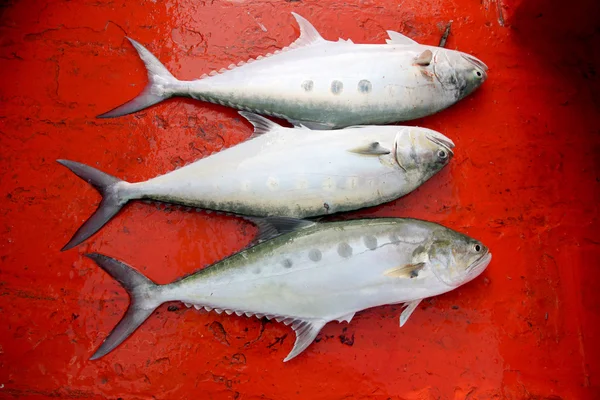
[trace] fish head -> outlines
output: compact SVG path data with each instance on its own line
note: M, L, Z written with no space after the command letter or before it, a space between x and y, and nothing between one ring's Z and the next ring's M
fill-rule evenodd
M431 129L416 127L402 127L396 136L394 144L394 151L395 159L398 165L407 175L416 177L415 183L420 184L431 177L449 163L454 154L453 152L454 144L451 140L442 134Z
M428 256L433 271L437 278L445 284L452 287L457 287L471 281L482 273L490 263L492 256L489 250L484 244L477 240L469 237L458 232L444 228L435 232L433 240L428 248Z
M435 53L433 61L433 69L436 77L444 89L452 92L458 100L463 98L475 91L487 78L488 67L480 60L469 54L457 51L445 49L438 49Z

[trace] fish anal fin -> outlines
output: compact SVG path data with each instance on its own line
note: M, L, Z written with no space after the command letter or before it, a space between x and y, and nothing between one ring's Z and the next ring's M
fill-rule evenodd
M411 315L415 310L421 301L421 299L417 300L405 303L406 308L403 311L400 316L400 327L402 327L407 321Z
M293 17L295 18L299 26L300 30L300 37L289 46L294 48L303 47L319 42L323 42L325 41L313 25L307 20L303 17L296 13L292 12Z
M426 66L430 65L431 62L433 57L433 53L429 50L425 50L416 58L414 63L417 65L422 66Z
M387 44L408 45L412 45L417 44L419 43L410 38L398 32L390 30L388 30L387 33L389 37L386 41Z
M383 155L391 153L391 150L384 147L378 142L372 142L365 145L349 150L350 152L365 155Z
M296 338L293 349L291 351L283 361L286 362L294 358L304 351L314 340L327 321L319 320L304 320L298 319L291 325L296 334Z
M402 265L388 270L384 272L384 275L391 277L406 278L413 278L417 277L420 270L424 267L425 263L421 262L419 263Z

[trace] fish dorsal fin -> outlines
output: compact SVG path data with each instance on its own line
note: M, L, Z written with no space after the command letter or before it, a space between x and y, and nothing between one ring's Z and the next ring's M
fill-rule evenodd
M213 76L222 74L226 72L245 65L268 58L274 55L297 48L303 47L321 42L326 42L326 41L311 24L311 23L301 16L293 12L292 13L300 28L300 37L290 45L282 48L273 52L258 56L255 58L251 58L245 61L241 61L236 64L231 64L226 68L222 68L218 70L214 70L207 74L203 74L200 79L208 78Z
M402 34L395 31L388 30L387 32L389 37L386 41L387 44L410 45L418 44L419 43L412 39Z
M240 111L238 113L251 123L254 127L254 132L251 138L268 132L281 127L280 125L264 117L257 114L245 111Z
M298 355L308 347L313 342L317 335L326 323L326 321L320 320L305 320L297 319L293 322L292 327L296 334L296 340L293 348L284 361L285 362L289 361Z
M404 306L406 307L403 311L400 316L400 327L402 327L407 321L411 315L415 310L421 301L421 299L417 300L405 303Z
M388 270L384 272L384 275L391 277L408 278L413 278L417 277L420 270L424 267L425 263L421 262L419 263L402 265Z
M254 241L256 243L262 242L271 239L280 235L302 229L315 225L315 222L306 220L287 217L256 217L244 216L243 218L255 224L259 230L258 234Z
M383 155L391 153L391 150L384 147L378 142L372 142L367 144L348 150L350 152L363 155Z
M307 20L305 18L294 12L292 12L293 17L295 18L299 26L300 30L300 35L298 39L292 43L289 47L295 47L293 48L303 47L320 42L324 42L325 41L313 25Z

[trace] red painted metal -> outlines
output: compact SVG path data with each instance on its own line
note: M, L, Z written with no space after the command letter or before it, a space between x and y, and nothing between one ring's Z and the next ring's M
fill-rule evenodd
M249 399L587 399L600 398L600 326L598 206L599 194L598 78L598 1L582 1L576 8L570 2L469 0L298 1L294 2L169 0L136 2L108 1L39 2L31 0L3 4L0 29L0 140L0 398ZM162 284L235 252L251 240L256 228L235 218L163 209L134 202L88 242L64 254L58 251L95 207L100 196L54 160L64 158L85 162L130 181L144 180L240 142L251 135L251 127L232 110L177 98L132 116L100 121L95 116L134 96L146 82L144 67L124 36L128 35L147 45L177 77L185 79L287 46L299 33L289 11L302 13L327 39L350 38L357 42L384 42L386 29L398 30L423 43L436 44L450 19L453 23L447 46L474 54L490 66L489 79L479 91L450 109L415 123L442 131L456 142L456 156L451 165L411 195L382 207L356 212L351 216L410 216L436 221L481 239L495 254L487 273L470 284L422 304L403 329L398 328L399 305L363 311L349 324L328 323L317 342L291 363L281 363L293 344L293 332L283 325L245 318L188 311L178 304L163 305L131 338L110 355L94 362L87 360L123 314L128 300L123 289L82 254L94 250L122 259Z

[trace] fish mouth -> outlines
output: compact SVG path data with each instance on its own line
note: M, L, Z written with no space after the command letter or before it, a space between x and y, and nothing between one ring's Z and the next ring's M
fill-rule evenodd
M432 131L426 135L427 139L438 145L442 146L443 147L453 156L454 154L453 150L452 150L455 146L454 142L450 139L443 135L437 132Z
M488 71L488 69L487 65L477 58L465 53L461 53L462 57L470 63L472 64L483 71L484 73Z
M468 277L467 281L469 281L480 275L487 267L490 263L492 258L492 254L486 248L486 252L477 260L468 267L466 271Z

